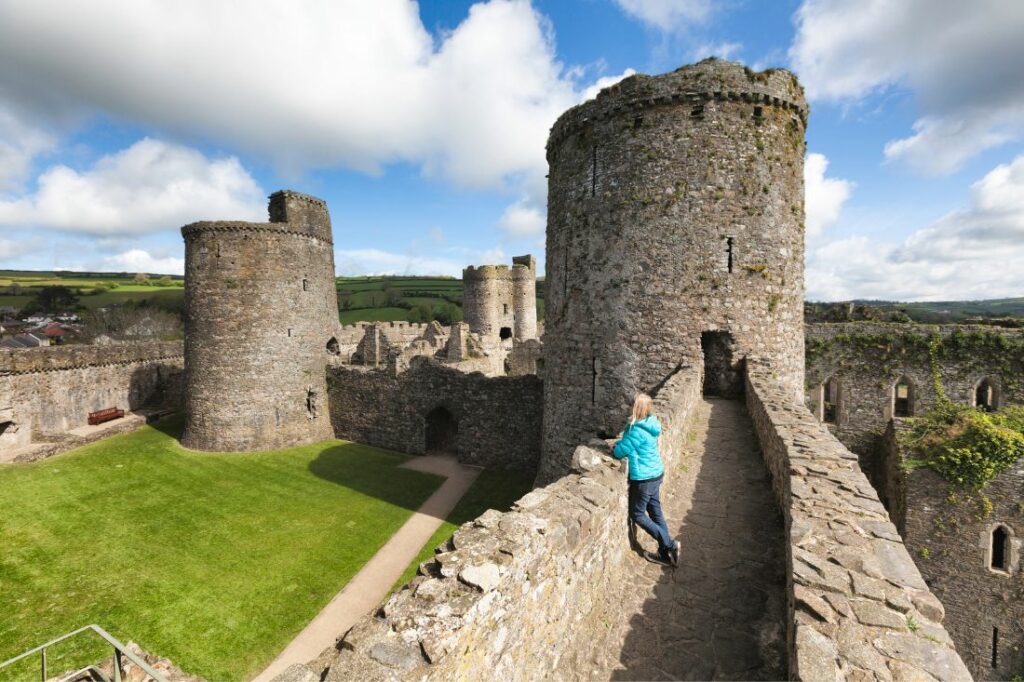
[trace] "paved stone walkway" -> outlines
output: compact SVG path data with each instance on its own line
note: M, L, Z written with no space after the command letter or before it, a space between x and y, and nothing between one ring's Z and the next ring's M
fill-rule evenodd
M453 456L429 455L411 458L402 467L444 476L448 478L388 541L266 669L254 678L253 682L268 682L293 664L304 664L314 659L364 616L380 604L390 589L477 478L480 469L459 464Z
M700 405L699 418L679 470L667 472L662 497L670 529L683 544L679 567L674 570L633 558L637 578L611 598L609 613L623 614L607 624L621 630L622 649L597 653L590 669L575 669L570 676L579 679L647 680L785 679L785 670L783 526L745 407L740 401L708 398ZM640 530L645 547L652 550L656 544Z

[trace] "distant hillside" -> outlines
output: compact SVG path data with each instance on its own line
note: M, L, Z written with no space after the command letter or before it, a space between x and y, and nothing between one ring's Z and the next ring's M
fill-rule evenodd
M428 316L447 322L455 318L461 319L463 281L449 277L401 276L337 277L340 319L345 324L361 321L419 321ZM151 274L141 279L137 273L123 273L0 270L0 306L24 307L43 286L67 286L77 293L83 306L89 308L144 301L169 310L180 310L183 300L183 277ZM908 302L862 300L840 303L807 303L806 309L808 321L856 319L901 319L924 323L960 322L999 319L1024 320L1024 297L973 301ZM540 277L537 288L539 318L544 316L544 279Z
M897 318L905 316L912 321L921 323L996 322L1003 320L1009 323L1015 320L1024 320L1024 297L970 301L906 302L871 300L859 300L837 303L806 303L807 321L834 321Z

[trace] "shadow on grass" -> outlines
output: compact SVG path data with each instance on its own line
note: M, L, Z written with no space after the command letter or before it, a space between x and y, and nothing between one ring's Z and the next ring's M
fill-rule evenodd
M446 477L402 468L398 465L408 460L407 456L353 443L344 443L327 447L320 451L308 466L310 472L321 479L342 486L392 505L415 511L419 509L430 495L446 481ZM424 495L425 488L430 490Z
M447 479L442 476L399 467L411 456L354 443L326 443L297 446L294 450L320 448L307 467L309 472L321 479L394 506L416 512L423 504ZM180 413L151 423L149 426L180 443L180 438L184 430L184 416ZM282 451L270 451L265 453L246 453L240 456L279 456ZM208 453L214 455L229 455L232 453Z

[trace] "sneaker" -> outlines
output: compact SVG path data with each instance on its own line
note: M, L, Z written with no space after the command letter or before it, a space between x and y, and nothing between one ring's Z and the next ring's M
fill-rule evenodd
M658 553L648 551L644 551L643 555L646 560L650 562L666 566L672 566L671 562L669 558Z
M681 542L677 540L674 543L673 548L668 551L668 554L671 561L673 567L678 567L679 561L679 555L681 548Z

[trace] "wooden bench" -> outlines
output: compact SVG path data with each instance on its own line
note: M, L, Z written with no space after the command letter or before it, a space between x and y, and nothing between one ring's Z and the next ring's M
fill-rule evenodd
M88 425L97 425L105 422L124 417L125 411L114 407L112 407L89 413L88 418Z

